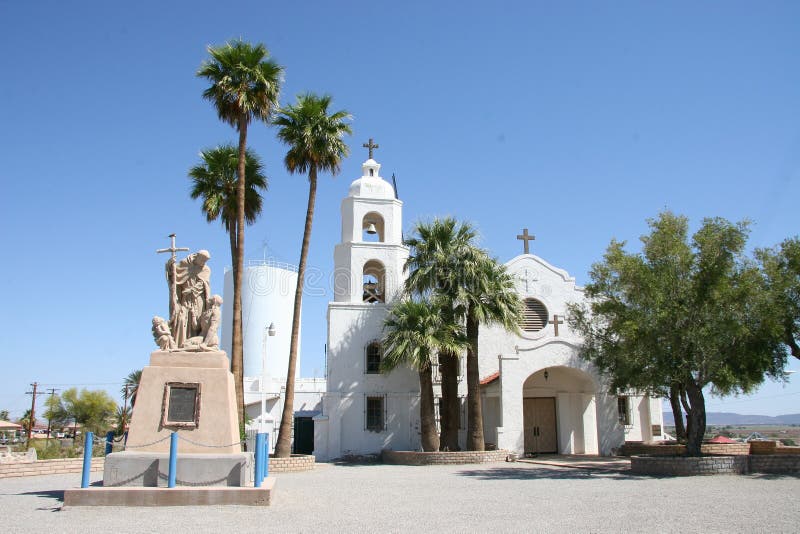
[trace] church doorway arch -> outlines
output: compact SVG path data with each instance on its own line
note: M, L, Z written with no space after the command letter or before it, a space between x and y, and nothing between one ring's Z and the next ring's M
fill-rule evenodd
M563 366L554 366L541 369L530 375L523 383L523 444L525 453L539 454L550 453L575 454L596 453L597 447L596 417L594 400L596 391L594 382L589 374L579 369Z

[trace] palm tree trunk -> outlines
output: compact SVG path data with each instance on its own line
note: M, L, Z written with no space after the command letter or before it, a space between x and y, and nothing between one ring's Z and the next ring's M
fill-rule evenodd
M424 452L434 452L439 450L439 437L436 432L434 405L434 401L431 366L427 365L424 370L419 370L420 390L420 410L421 432L421 444Z
M239 132L237 200L236 252L233 264L233 290L234 294L233 311L231 370L234 377L238 417L240 431L244 431L245 423L243 388L243 343L242 320L242 286L244 250L245 202L245 161L247 130L246 114L242 114L239 119L238 128Z
M304 286L304 278L313 220L317 182L317 172L316 167L312 166L309 172L309 193L307 211L299 265L297 283L294 304L289 358L286 383L284 404L278 437L275 450L276 457L282 458L289 457L291 453L291 444L293 417L293 405L295 385L295 379L302 301L302 297Z
M440 364L441 386L440 418L441 430L440 445L443 450L455 451L460 450L458 436L460 417L460 410L458 394L458 355L442 351L439 355Z
M478 357L478 339L479 325L471 310L467 314L466 328L468 341L467 356L467 379L468 401L468 431L467 446L468 450L481 451L485 449L482 414Z

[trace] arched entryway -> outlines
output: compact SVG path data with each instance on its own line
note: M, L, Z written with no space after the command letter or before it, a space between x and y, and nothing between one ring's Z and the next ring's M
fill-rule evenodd
M591 376L582 370L561 366L555 366L542 369L530 375L523 383L523 440L525 453L597 454L597 434L595 398L595 384Z

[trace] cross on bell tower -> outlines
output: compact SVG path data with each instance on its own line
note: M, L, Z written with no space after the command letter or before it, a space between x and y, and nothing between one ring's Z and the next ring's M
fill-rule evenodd
M369 159L373 159L373 150L379 148L379 145L373 142L373 138L369 138L368 144L367 142L362 145L364 148L368 148L369 152Z
M516 240L522 240L524 243L524 254L529 254L529 241L535 240L535 236L528 234L528 229L524 228L522 234L516 236Z

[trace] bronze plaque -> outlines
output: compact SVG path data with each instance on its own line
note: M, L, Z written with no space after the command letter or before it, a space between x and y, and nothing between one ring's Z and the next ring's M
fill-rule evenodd
M171 387L168 405L168 420L171 422L193 422L195 419L195 411L197 392L197 388L193 387Z
M200 396L201 392L199 383L181 383L174 382L165 384L164 397L162 409L162 427L194 428L198 426L199 418Z

